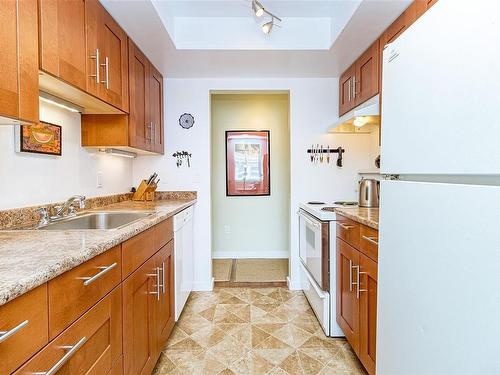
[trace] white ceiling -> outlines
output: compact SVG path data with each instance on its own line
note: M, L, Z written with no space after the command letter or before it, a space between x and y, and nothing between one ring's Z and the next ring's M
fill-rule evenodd
M260 29L261 20L253 16L248 0L237 0L214 1L209 0L101 0L103 4L166 78L223 77L253 78L276 77L335 77L362 53L398 15L410 4L412 0L325 0L321 1L287 0L261 0L265 8L283 18L282 28L275 28L270 35L264 35Z

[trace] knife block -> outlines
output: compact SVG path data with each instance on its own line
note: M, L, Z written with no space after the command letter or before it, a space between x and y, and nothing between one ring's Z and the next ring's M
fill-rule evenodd
M133 195L132 198L133 201L153 201L155 197L155 192L157 188L157 185L152 183L148 185L146 180L142 180L139 186L136 191Z

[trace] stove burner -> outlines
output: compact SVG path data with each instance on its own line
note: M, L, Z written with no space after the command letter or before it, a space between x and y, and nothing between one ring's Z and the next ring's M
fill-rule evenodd
M308 204L313 205L324 205L325 203L326 202L315 201L312 201L308 202Z
M336 205L347 206L357 206L358 204L358 202L350 201L338 201L333 203Z

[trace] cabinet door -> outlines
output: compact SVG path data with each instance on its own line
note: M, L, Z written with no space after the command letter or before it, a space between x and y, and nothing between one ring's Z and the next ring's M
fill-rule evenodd
M102 57L100 62L101 72L101 84L98 96L108 103L127 112L128 112L128 63L127 36L125 33L104 8L100 5L100 23L98 31L98 43L99 47L102 51Z
M157 277L158 271L156 266L154 256L147 261L123 282L123 340L124 374L150 374L155 364L157 351L155 342L156 332L155 317L158 301L158 288Z
M353 91L355 98L355 106L359 105L375 95L379 93L379 42L378 40L370 46L355 63L356 67L356 71L353 83Z
M85 0L85 24L87 49L86 50L86 91L95 96L99 96L99 90L101 78L100 75L103 52L98 45L98 31L100 23L100 5L97 0Z
M129 38L129 77L130 91L129 132L130 146L145 150L151 150L151 140L152 130L149 125L149 107L150 83L149 74L150 65L148 60Z
M339 80L339 116L344 114L354 107L353 86L353 78L355 74L355 64L354 64L344 72L341 76Z
M160 300L159 300L156 319L157 325L157 341L158 355L163 349L172 330L175 322L174 295L174 241L172 240L159 251L155 256L157 266L160 270L160 281L161 289Z
M79 319L40 351L15 373L15 375L56 373L61 374L106 374L113 368L113 364L120 358L122 351L122 340L121 289L117 287L100 301Z
M40 42L40 69L66 81L72 85L84 90L86 89L86 65L85 20L85 4L84 0L39 0L39 17L40 23L39 28L40 32L39 36Z
M2 53L2 62L0 66L0 115L24 120L32 122L37 122L39 118L38 77L38 27L37 4L36 0L1 0L0 5L0 22L2 26L0 30L0 49Z
M338 323L357 355L359 351L359 301L356 292L356 267L359 262L359 252L354 248L342 240L337 238L337 248L336 252L337 258L337 294L336 315Z
M163 112L163 78L156 68L150 64L150 92L149 101L150 99L149 114L150 126L152 130L152 151L162 154L164 153L164 126L163 121L164 117Z
M359 296L359 358L367 370L370 375L375 375L376 345L377 301L377 263L363 254L359 254L359 259L360 275L359 284L360 289Z

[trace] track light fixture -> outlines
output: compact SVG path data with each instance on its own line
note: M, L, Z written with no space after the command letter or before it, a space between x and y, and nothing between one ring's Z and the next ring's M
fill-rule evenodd
M261 17L265 12L265 10L261 3L256 0L253 0L252 3L252 9L255 14L257 17Z
M262 30L265 34L269 34L272 30L274 23L274 17L272 17L271 21L267 22L262 25Z
M272 30L272 29L275 24L275 20L276 20L280 22L283 21L278 17L266 10L262 4L257 0L252 0L252 9L256 17L261 17L265 14L266 14L271 17L271 20L267 22L262 25L262 30L265 34L269 34Z

